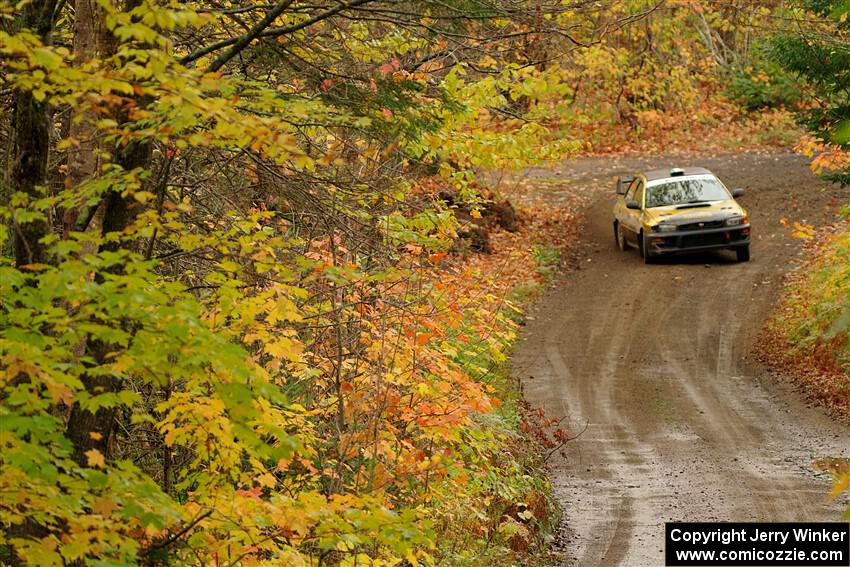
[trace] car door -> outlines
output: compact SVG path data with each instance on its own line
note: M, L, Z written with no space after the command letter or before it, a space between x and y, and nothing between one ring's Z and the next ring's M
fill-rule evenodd
M638 237L641 225L641 218L642 210L627 209L625 205L633 200L643 207L643 192L644 182L642 178L636 178L629 187L624 198L624 205L622 211L622 217L621 221L624 229L624 235L627 240L634 245L638 246Z

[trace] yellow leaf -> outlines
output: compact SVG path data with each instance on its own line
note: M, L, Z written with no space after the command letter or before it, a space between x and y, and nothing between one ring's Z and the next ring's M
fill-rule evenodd
M830 498L835 498L850 487L850 475L841 475L836 481L830 494Z
M257 478L257 482L262 486L268 488L272 488L276 485L277 481L276 477L270 473L266 473L261 475Z
M264 351L267 353L276 358L285 358L291 360L296 361L303 350L300 343L295 342L286 337L280 336L272 341L265 344Z
M92 449L84 453L87 459L88 466L98 468L104 468L106 463L105 464L105 459L102 453L96 449Z

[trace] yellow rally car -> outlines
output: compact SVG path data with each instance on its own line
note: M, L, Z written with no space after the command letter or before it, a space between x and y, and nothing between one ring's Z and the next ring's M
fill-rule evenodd
M747 211L734 200L744 194L742 188L730 192L718 178L707 169L693 167L684 169L654 170L618 179L613 226L617 245L623 251L628 246L636 247L647 264L659 255L715 249L731 249L736 252L738 261L749 261L750 225Z

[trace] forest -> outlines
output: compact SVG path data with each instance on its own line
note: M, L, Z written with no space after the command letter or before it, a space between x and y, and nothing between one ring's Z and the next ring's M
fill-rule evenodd
M811 156L817 173L845 183L850 161L848 4L818 0L787 3L769 0L332 0L3 0L0 4L0 480L0 564L21 565L522 565L541 555L559 515L544 463L578 434L525 401L506 364L528 307L560 267L578 230L575 201L553 211L522 205L523 187L498 182L515 172L580 156L695 149L725 151L797 146ZM805 281L775 328L793 358L827 341L839 367L848 362L847 228L839 225L820 241L819 263L834 255L832 275ZM848 469L833 464L840 490L850 485Z

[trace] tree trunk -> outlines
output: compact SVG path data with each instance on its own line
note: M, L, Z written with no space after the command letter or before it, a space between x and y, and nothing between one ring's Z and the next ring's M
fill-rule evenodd
M110 442L115 429L117 408L99 408L94 414L76 404L72 408L65 432L74 445L74 458L82 467L87 464L86 452L95 449L108 458ZM107 57L113 53L116 47L115 38L106 30L104 12L91 0L78 0L76 5L82 8L86 21L77 22L77 32L85 34L78 45L83 55ZM122 196L120 192L109 191L100 204L98 217L103 235L122 231L133 222L141 205L130 196ZM139 168L149 169L152 157L152 145L147 142L132 142L114 149L114 161L127 171ZM90 374L83 377L83 382L88 392L94 395L117 391L121 386L113 376ZM97 160L93 153L82 152L76 157L75 166L70 168L79 183L97 174ZM87 349L98 366L103 364L114 347L110 344L99 341L88 341ZM80 130L90 141L96 133L95 129L84 119L81 124L89 130ZM122 247L122 243L113 241L101 245L100 249L114 251ZM115 117L117 122L125 123L130 119L123 110ZM150 101L137 100L138 107Z
M102 408L93 413L74 404L67 425L67 436L73 443L75 460L82 465L86 464L86 452L95 449L108 458L109 453L109 444L115 428L116 407ZM102 230L104 235L122 231L133 222L141 205L130 196L122 196L120 192L110 191L105 197L104 201L101 205L104 209ZM132 142L127 147L116 149L116 162L126 170L151 167L152 149L151 144ZM120 385L113 376L88 375L82 378L87 391L93 395L117 391ZM87 348L98 365L105 363L113 345L99 341L90 341ZM101 250L117 250L123 245L118 242L110 242L101 246Z
M108 58L114 54L117 45L115 39L105 25L105 13L95 0L75 0L74 43L74 61L77 67L95 60ZM91 112L84 112L71 121L69 137L79 143L68 150L68 170L65 186L69 188L77 187L94 177L100 169L101 162L96 151L101 148L95 123L97 116ZM72 207L63 212L63 236L67 237L69 232L76 230L84 230L92 223L91 230L99 230L102 214L89 214L84 222L79 221L80 211L79 207ZM85 250L90 253L95 250Z
M17 91L14 96L14 156L11 169L12 193L24 193L34 200L43 197L42 191L46 181L49 139L49 126L46 100L39 101L29 92ZM47 263L48 259L46 247L39 241L49 233L49 224L44 218L15 224L14 252L17 266L38 263Z
M40 198L47 181L47 168L49 148L49 105L46 98L38 100L31 91L17 90L13 94L13 157L11 167L11 188L13 193L24 193L32 199ZM14 224L14 255L17 266L35 263L48 263L47 248L39 241L49 233L50 228L46 219ZM36 33L44 44L50 44L55 0L26 2L22 7L21 28L29 29Z

